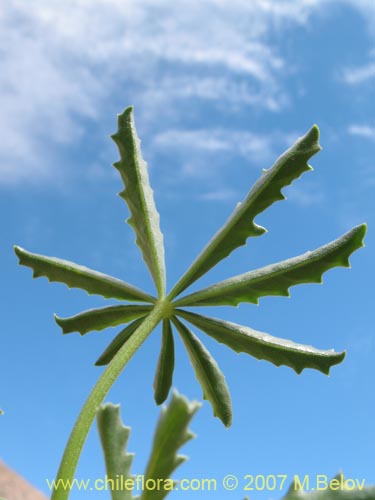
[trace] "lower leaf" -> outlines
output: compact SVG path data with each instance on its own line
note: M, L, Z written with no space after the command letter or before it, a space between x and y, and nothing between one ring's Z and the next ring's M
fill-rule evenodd
M169 320L164 320L163 322L162 343L161 350L156 371L154 382L154 399L158 405L162 404L167 399L172 383L174 367L174 342L172 329Z
M218 365L209 352L196 336L182 323L174 316L172 320L178 331L188 352L190 360L194 369L197 378L203 390L203 397L211 403L213 409L214 415L218 417L226 427L230 427L232 420L232 411L230 394L226 383L225 378Z
M186 457L177 454L180 447L195 436L188 428L190 421L200 406L198 402L189 402L175 390L168 406L163 408L154 436L152 451L148 462L145 474L145 485L150 478L158 482L162 486L156 489L146 489L145 488L139 500L163 500L167 495L175 486L175 481L169 478L173 472L180 464L186 460Z
M99 407L97 414L97 421L99 433L104 454L108 484L112 481L115 486L119 477L124 482L132 479L130 472L130 468L133 460L134 454L125 452L130 432L130 428L123 425L120 414L120 406L109 403ZM112 500L133 500L131 490L117 488L115 487L111 489L111 496Z
M336 240L313 251L309 251L302 255L260 268L222 281L177 300L173 305L178 307L185 306L198 306L209 305L213 306L224 305L230 305L237 306L240 302L258 303L259 298L266 296L289 296L289 287L305 283L322 283L322 275L331 268L338 267L350 267L349 256L356 250L364 246L363 241L366 231L366 225L362 224L354 228Z
M354 489L351 482L349 488L344 477L341 473L329 481L325 478L324 486L320 489L315 487L309 482L310 491L305 491L298 476L295 477L287 493L282 500L375 500L375 486L364 487L364 481L360 484L358 483ZM310 476L304 476L308 478Z
M201 315L178 309L176 313L219 342L224 344L239 353L241 352L249 354L260 360L266 360L278 366L283 365L290 367L300 374L304 368L312 368L328 374L331 367L343 361L345 357L345 352L338 353L332 350L319 350L314 347L295 343L289 340L274 337L266 333L260 332L244 326L218 319Z
M106 349L101 355L98 359L95 364L97 366L102 366L108 364L113 358L119 350L127 341L140 325L144 321L145 317L141 317L130 324L126 327L117 335Z
M83 335L92 330L102 330L109 327L113 327L128 322L146 314L151 311L152 306L144 306L138 305L130 306L116 305L102 308L92 309L68 318L61 318L55 315L55 320L62 329L64 334L78 331L82 335Z

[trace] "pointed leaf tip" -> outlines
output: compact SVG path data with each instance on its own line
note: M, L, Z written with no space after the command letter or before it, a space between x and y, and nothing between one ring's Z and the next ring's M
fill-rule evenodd
M134 111L133 106L128 106L123 112L118 114L117 116L118 130L110 136L113 140L117 143L117 142L121 135L120 132L125 123L129 123L130 121L134 121ZM115 164L121 162L117 162L113 165L117 165Z
M319 145L320 135L320 130L317 124L314 124L308 133L307 136L311 142L317 142L319 146L321 150L322 148L320 144Z
M16 245L13 246L14 250L14 251L18 258L19 257L21 256L21 253L23 249L20 247Z
M53 317L58 326L62 328L63 330L63 318L58 316L56 313L53 313ZM65 333L64 330L63 333Z
M122 119L129 117L129 116L133 117L134 115L134 107L135 106L131 105L127 107L126 107L123 112L119 114L119 117L124 118Z
M354 229L352 230L357 232L359 237L363 240L365 236L367 232L367 224L365 223L363 223L353 228ZM363 241L362 242L362 246L365 246Z

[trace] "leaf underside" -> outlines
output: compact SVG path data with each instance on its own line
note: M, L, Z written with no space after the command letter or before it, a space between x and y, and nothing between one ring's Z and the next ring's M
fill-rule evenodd
M109 327L113 327L134 320L150 312L152 308L151 306L133 305L116 305L102 308L98 308L86 311L71 317L65 318L61 318L55 315L55 320L62 329L64 334L74 332L78 332L83 335L92 330L102 330Z
M350 267L349 256L356 250L363 246L363 239L366 232L366 225L363 224L354 228L336 240L315 250L293 258L233 277L215 284L209 287L184 297L175 302L174 306L231 305L235 306L242 302L258 303L259 298L265 296L289 296L289 287L305 283L322 283L322 276L324 272L334 267Z
M163 236L160 230L160 218L156 208L152 190L150 186L146 162L143 160L140 148L140 142L136 132L133 115L133 109L129 106L118 118L118 131L111 136L118 147L121 159L113 165L121 175L125 188L120 194L127 204L132 216L127 221L135 231L137 244L141 250L144 260L150 271L160 297L165 295L165 269Z
M346 354L320 350L283 339L279 339L243 326L177 309L182 306L237 305L242 302L257 303L262 296L289 296L289 287L304 283L321 283L323 273L336 266L349 267L349 255L362 246L366 228L364 224L354 228L340 238L311 252L230 278L178 299L172 305L177 315L237 352L243 352L278 365L289 366L299 373L305 368L313 368L328 374L331 366L341 362ZM276 201L285 199L281 190L311 168L307 161L320 150L318 127L314 127L281 156L271 168L265 171L252 188L243 202L238 205L228 220L214 236L168 295L163 322L162 344L154 382L155 400L159 405L167 398L172 382L174 363L174 343L168 308L173 299L237 248L246 244L247 238L262 235L266 230L255 223L255 218ZM65 333L77 331L82 335L88 332L130 322L113 340L97 361L96 365L108 364L142 323L155 305L157 298L123 281L65 260L31 253L19 247L14 247L20 263L33 269L33 277L44 276L50 281L63 283L72 288L80 288L91 294L97 294L107 298L153 304L147 305L112 306L86 311L69 318L54 317ZM112 137L119 149L121 159L113 165L119 172L125 187L120 194L129 207L130 215L128 222L135 232L137 243L155 284L160 301L165 298L166 278L163 236L160 230L160 219L149 182L147 163L143 160L134 122L132 107L128 107L118 118L118 130ZM178 449L191 435L187 430L187 425L198 406L175 394L170 405L161 416L155 436L153 449L145 477L160 479L169 475L184 458L176 455ZM224 376L203 343L174 315L171 319L181 336L205 399L210 401L214 412L228 428L231 424L232 414L230 396ZM118 409L108 409L109 418L114 418L114 430L125 447L126 441ZM143 491L141 499L163 499L168 491ZM120 495L112 498L124 500L133 497Z
M97 425L104 454L107 476L109 480L113 481L114 486L119 477L123 478L123 482L131 479L130 468L135 454L127 453L126 448L130 432L130 428L123 425L120 414L120 406L109 403L100 407L97 412ZM132 495L131 490L116 488L111 488L111 496L112 500L132 500Z
M187 458L182 455L178 455L178 450L188 441L194 437L188 427L193 416L200 406L199 402L189 402L175 390L168 407L163 407L154 436L152 449L145 473L145 485L148 479L162 480L160 489L149 490L145 489L142 493L140 500L161 500L165 498L169 490L164 490L165 480L169 479L174 470Z
M97 366L102 366L108 364L113 358L125 343L137 329L141 324L144 321L145 317L141 317L131 323L122 330L120 332L112 341L98 359L95 364Z
M303 173L312 169L307 163L309 159L321 149L319 142L319 130L317 126L313 126L309 132L298 140L292 147L282 154L271 168L265 171L250 191L244 201L238 205L223 227L217 232L181 279L179 281L172 291L171 296L175 297L237 248L246 244L247 238L262 235L266 230L254 222L254 218L275 202L286 198L281 191L283 187L290 185L294 180L300 177Z
M206 348L196 336L182 323L174 316L172 320L178 331L182 339L188 354L197 378L203 390L203 398L209 401L212 407L214 415L220 419L226 427L230 427L232 420L232 408L230 395L224 376L217 363Z
M270 362L277 366L285 365L292 368L299 374L306 368L312 368L320 371L326 374L329 374L330 367L343 361L346 352L338 353L328 350L319 350L309 346L295 343L289 340L274 337L266 333L260 332L244 326L218 319L204 316L182 310L175 310L177 314L219 342L224 344L238 353L246 353L260 360L265 360Z
M46 277L49 281L63 283L70 288L79 288L86 291L89 294L97 294L107 298L112 298L120 300L132 301L149 302L153 303L156 301L155 297L147 294L134 286L105 274L95 271L83 266L78 265L72 262L53 257L49 257L29 252L15 245L15 252L19 259L19 264L29 267L34 270L33 277Z
M315 491L305 491L300 487L301 480L297 481L294 479L287 493L282 500L375 500L375 486L365 487L362 484L360 489L359 487L353 488L352 484L353 479L349 484L350 488L345 488L345 477L340 473L332 479L328 481L327 487L324 486L321 490ZM332 487L328 486L332 483Z
M167 319L163 321L162 342L161 348L154 380L154 396L155 402L159 405L163 403L167 398L172 385L174 366L175 361L173 332L169 320Z

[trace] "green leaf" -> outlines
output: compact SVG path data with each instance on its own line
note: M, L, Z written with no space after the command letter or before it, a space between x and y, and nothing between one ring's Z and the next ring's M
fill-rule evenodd
M116 488L116 483L121 477L121 483L126 484L127 479L130 483L132 479L130 472L130 468L133 460L134 454L125 452L130 432L130 428L123 425L120 414L120 406L109 403L99 407L97 414L97 423L105 460L107 478L109 486L113 480L114 488L111 488L111 496L112 500L132 500L133 496L130 490Z
M118 118L118 131L111 136L119 149L121 160L113 165L120 172L125 188L120 195L128 205L131 215L127 222L133 227L136 235L136 241L153 278L160 297L165 295L165 270L163 237L159 226L160 218L155 206L152 190L150 186L146 162L142 158L139 139L136 132L133 116L133 108L129 106Z
M145 318L144 316L131 323L126 327L117 335L106 349L101 355L98 359L95 364L97 366L102 366L108 364L113 358L119 350L137 329L144 320Z
M134 286L105 274L90 269L65 260L31 253L15 245L15 252L19 259L19 264L32 268L34 278L43 276L52 282L58 282L66 284L69 288L79 288L84 290L90 294L97 294L107 298L113 298L121 300L148 302L154 303L156 301L155 297L147 294Z
M375 500L375 486L364 487L365 480L356 480L360 482L353 488L352 480L348 483L346 483L347 480L341 473L331 480L327 480L327 488L324 483L320 485L321 489L317 489L315 485L316 481L312 481L309 475L305 476L309 479L310 492L304 491L301 487L301 479L296 475L287 493L283 498L283 500ZM328 485L332 483L332 487ZM314 487L316 489L312 491Z
M293 181L301 176L304 172L312 169L306 162L321 149L319 142L319 130L317 126L313 126L309 132L298 140L294 145L280 156L271 169L263 171L262 175L252 188L243 202L239 204L222 228L218 231L172 290L169 298L174 298L238 247L246 244L247 238L261 235L266 231L263 227L259 226L254 222L254 218L275 202L286 198L281 191L283 187L290 185Z
M210 402L212 406L214 415L218 417L226 427L230 427L232 420L232 411L230 394L226 383L225 378L218 365L204 345L200 341L188 328L175 317L172 320L179 332L189 355L190 360L203 391L203 398Z
M130 306L117 305L115 306L111 306L89 310L68 318L61 318L55 315L55 319L57 323L62 329L64 334L74 332L78 332L83 335L92 330L101 330L131 321L144 315L151 311L152 307L150 306L142 306L138 305Z
M154 436L152 449L145 473L145 485L148 479L161 480L161 488L152 490L145 489L142 494L140 500L161 500L165 498L170 490L174 487L174 481L169 479L174 470L182 463L186 460L186 457L177 454L179 449L188 441L194 437L188 428L190 421L200 405L199 403L194 401L189 403L185 398L174 391L170 402L167 408L163 407Z
M174 342L172 330L169 320L163 320L162 344L154 381L154 396L155 402L159 405L163 403L167 399L172 383L175 359L174 350Z
M289 340L274 337L266 333L260 332L244 326L218 319L212 318L181 310L175 310L176 313L219 342L224 344L239 353L241 352L249 354L260 360L266 360L278 366L284 365L293 368L297 373L301 373L304 368L311 368L316 369L326 374L329 374L330 367L343 361L346 352L337 353L332 350L319 350L309 346L295 343Z
M322 273L334 267L350 267L349 256L356 250L363 246L363 239L366 232L366 225L363 224L354 228L338 239L322 247L299 256L227 279L176 301L173 306L231 305L235 306L242 302L258 303L259 297L274 295L289 296L289 286L305 283L322 283Z

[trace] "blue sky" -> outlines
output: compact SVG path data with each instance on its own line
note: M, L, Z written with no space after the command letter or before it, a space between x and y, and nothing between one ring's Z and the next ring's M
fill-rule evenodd
M64 258L119 277L152 292L152 285L126 220L128 208L116 194L123 188L117 172L110 166L119 156L109 136L116 128L116 114L132 103L135 107L135 116L165 237L169 289L245 194L261 172L314 123L320 126L323 150L310 161L315 168L284 191L288 199L260 215L256 222L268 228L268 233L251 241L193 286L191 290L257 267L297 255L334 239L358 223L368 222L367 246L351 257L352 269L334 269L325 275L324 285L305 285L291 289L291 298L264 298L260 304L210 310L211 314L275 335L326 349L348 350L344 363L332 369L330 378L308 369L298 377L290 368L281 368L235 353L199 334L224 371L233 399L234 423L229 431L223 428L206 401L191 425L198 437L182 450L192 458L176 473L177 478L215 478L219 481L227 474L237 474L243 487L245 474L326 474L332 477L340 468L348 477L365 478L368 485L375 482L373 463L375 436L372 416L375 410L373 393L375 341L373 296L374 144L375 9L372 0L231 1L205 0L197 2L73 0L57 2L19 0L5 3L0 14L1 69L0 74L1 143L0 147L2 319L1 406L5 410L0 429L0 457L47 494L45 478L53 479L67 438L82 403L102 370L92 365L117 331L63 336L52 318L54 312L64 317L109 302L43 279L33 280L29 269L17 267L12 247L15 243L35 252ZM132 472L143 473L159 409L153 404L152 385L161 334L156 330L133 359L107 398L122 405L123 420L133 428L129 449L137 453ZM177 341L174 387L190 398L201 400L201 392L181 343ZM79 478L103 477L104 470L95 429L90 435L77 472ZM194 498L244 498L242 489L228 493L219 487L217 493L194 493ZM251 492L251 498L280 498L284 492ZM191 493L174 493L172 498L190 498ZM87 498L106 498L105 494L91 493ZM82 493L73 492L71 499L82 498Z

